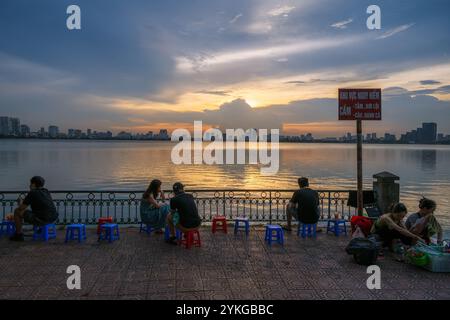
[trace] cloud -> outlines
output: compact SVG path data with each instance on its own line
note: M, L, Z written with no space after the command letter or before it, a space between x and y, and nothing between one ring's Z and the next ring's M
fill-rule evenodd
M358 37L340 38L304 39L294 39L287 41L283 44L268 46L249 48L243 48L230 51L219 52L207 54L201 53L193 57L189 57L185 56L176 58L178 70L184 72L198 71L203 68L215 66L215 65L231 63L248 60L283 57L284 59L288 55L298 54L308 52L343 46L359 41Z
M349 24L354 21L352 20L354 19L350 18L349 19L337 22L331 25L331 27L338 29L346 29L348 24Z
M218 91L210 90L200 90L202 91L198 91L195 93L204 94L214 95L221 96L229 96L230 91L229 93L229 91L216 90Z
M282 15L284 16L289 14L289 13L295 9L295 7L294 6L290 6L284 5L286 6L283 6L270 10L267 14L270 16L276 17Z
M234 24L236 22L238 22L236 21L244 15L242 13L238 13L240 14L237 14L234 18L229 21L230 24Z
M441 82L440 81L432 80L423 80L419 82L421 83L419 84L424 85L434 85L441 84Z
M391 29L387 31L380 36L375 39L385 39L395 35L395 34L406 31L414 25L414 23L410 23L410 24L401 25L401 26Z

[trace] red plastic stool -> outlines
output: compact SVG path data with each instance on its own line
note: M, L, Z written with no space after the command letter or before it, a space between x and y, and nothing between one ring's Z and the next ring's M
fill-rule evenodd
M227 221L225 216L217 216L212 219L212 233L214 233L218 230L221 230L225 232L223 233L227 233Z
M192 246L201 247L201 245L200 234L198 230L192 230L182 234L180 241L179 239L179 244L181 245L185 245L186 247L186 249L188 249Z
M107 223L113 223L113 218L111 217L100 217L98 221L97 234L100 235L101 231L101 225Z

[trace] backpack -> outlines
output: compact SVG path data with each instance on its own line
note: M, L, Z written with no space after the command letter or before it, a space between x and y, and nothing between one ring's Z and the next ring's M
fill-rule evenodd
M345 250L349 254L353 255L355 262L361 265L372 265L376 263L379 249L378 244L374 240L365 238L355 238L350 241Z

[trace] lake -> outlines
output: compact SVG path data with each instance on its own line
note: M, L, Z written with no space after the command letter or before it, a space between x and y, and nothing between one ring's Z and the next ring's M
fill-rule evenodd
M349 144L306 144L280 143L280 168L277 175L269 176L260 175L260 165L174 165L171 161L171 150L175 144L170 142L148 141L99 141L25 140L3 139L0 142L0 191L27 190L29 178L34 175L40 175L46 178L48 189L57 190L143 190L154 177L163 181L163 187L169 189L174 181L182 181L188 188L207 189L221 188L286 189L295 189L297 185L296 179L300 176L310 177L311 186L320 189L356 189L356 146ZM436 200L438 205L436 214L446 228L450 227L450 146L400 145L364 145L363 155L364 186L370 189L372 185L372 175L382 171L388 171L400 176L401 199L407 206L410 212L416 211L419 199L423 196Z

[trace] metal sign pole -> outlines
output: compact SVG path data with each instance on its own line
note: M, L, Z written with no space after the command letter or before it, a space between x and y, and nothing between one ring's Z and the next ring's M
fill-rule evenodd
M358 215L361 216L363 215L363 185L362 162L362 120L358 119L357 121L356 119L357 127L357 205Z

